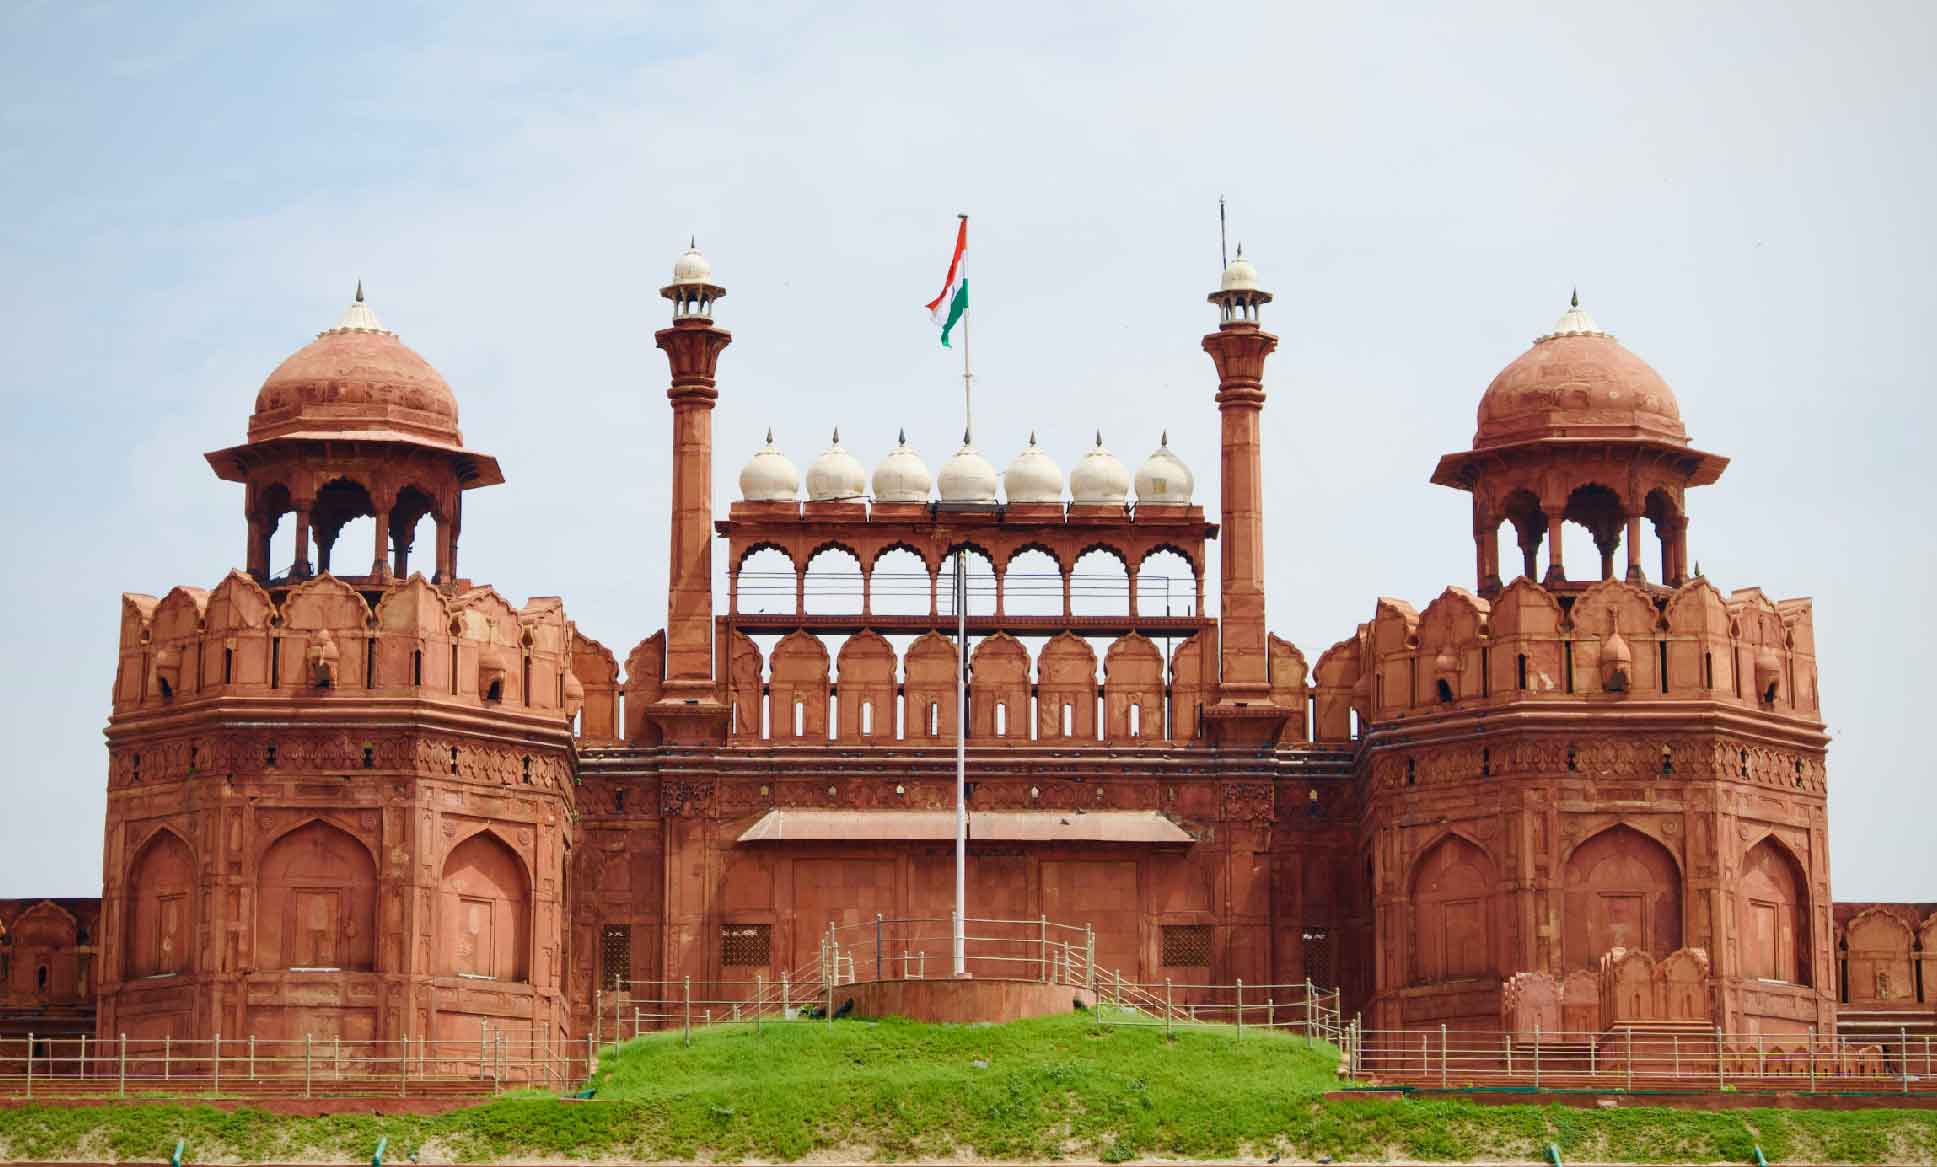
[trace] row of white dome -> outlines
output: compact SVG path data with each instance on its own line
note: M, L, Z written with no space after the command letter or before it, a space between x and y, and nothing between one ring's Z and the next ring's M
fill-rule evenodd
M942 503L995 504L999 484L1009 503L1063 503L1064 477L1059 465L1036 443L1035 434L1002 474L967 441L934 476L903 434L872 475L872 499L877 503L926 503L937 486ZM1134 475L1103 444L1100 432L1094 447L1085 453L1069 476L1070 501L1078 505L1124 505L1133 486L1139 507L1190 506L1195 476L1168 447L1167 434ZM838 428L831 446L812 463L805 476L809 502L856 501L868 493L869 478L862 464L840 444ZM742 500L750 502L796 501L802 479L794 464L775 445L770 431L766 443L738 475Z

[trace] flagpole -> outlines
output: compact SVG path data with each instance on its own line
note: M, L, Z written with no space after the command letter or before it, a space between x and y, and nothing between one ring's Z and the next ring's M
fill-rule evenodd
M966 757L965 740L968 712L966 691L968 663L966 628L967 589L965 548L958 548L955 555L954 588L958 632L956 770L955 906L952 945L953 976L960 978L967 977L966 960ZM969 334L969 306L965 305L961 322L965 419L964 444L970 444L972 437L971 368ZM966 237L967 214L958 214L964 241ZM961 278L966 286L966 251L964 247Z

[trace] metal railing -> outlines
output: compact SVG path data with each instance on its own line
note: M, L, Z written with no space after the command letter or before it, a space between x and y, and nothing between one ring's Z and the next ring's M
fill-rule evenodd
M817 938L816 951L793 971L747 979L691 980L628 980L598 994L594 1042L601 1045L656 1030L679 1029L689 1035L695 1026L833 1019L842 1004L839 988L863 982L944 979L951 975L952 917L877 918L829 928ZM1229 1027L1240 1037L1247 1028L1286 1031L1336 1043L1343 1039L1338 989L1321 989L1310 982L1283 984L1140 982L1097 964L1094 928L1056 923L1043 916L1032 919L971 918L964 922L965 968L977 978L1023 980L1071 987L1087 993L1100 1024L1162 1027L1169 1033L1185 1027Z
M1836 1035L1740 1033L1690 1023L1637 1023L1599 1032L1534 1030L1530 1032L1438 1028L1390 1030L1364 1029L1356 1019L1344 1026L1342 1072L1358 1080L1431 1087L1513 1087L1627 1090L1937 1093L1937 1039L1903 1030L1890 1037L1849 1038Z
M495 1027L485 1022L476 1039L404 1038L366 1041L312 1035L290 1039L214 1036L206 1039L61 1036L0 1037L0 1098L195 1096L253 1099L355 1097L458 1098L492 1095L510 1087L535 1086L563 1091L588 1076L595 1051L591 1043L567 1040L538 1026Z

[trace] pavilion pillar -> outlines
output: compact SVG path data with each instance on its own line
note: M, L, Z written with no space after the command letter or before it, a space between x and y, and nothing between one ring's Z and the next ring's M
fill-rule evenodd
M1627 517L1627 565L1626 578L1629 583L1640 585L1646 582L1645 573L1642 566L1641 535L1641 517L1638 513Z
M311 574L309 556L311 517L311 502L304 500L296 503L294 507L296 518L294 558L290 573L293 578L306 578Z
M1556 512L1548 515L1548 569L1543 583L1549 584L1565 582L1566 578L1563 559L1562 540L1562 530L1564 519L1560 513Z

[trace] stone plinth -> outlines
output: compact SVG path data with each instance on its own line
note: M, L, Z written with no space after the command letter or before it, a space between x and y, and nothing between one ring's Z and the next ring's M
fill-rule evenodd
M1086 1008L1095 1006L1095 993L1079 987L1022 980L973 978L957 980L898 980L863 982L839 988L834 995L837 1011L846 999L854 1000L853 1016L872 1018L895 1016L919 1021L950 1023L1000 1022L1072 1012L1078 1001Z

